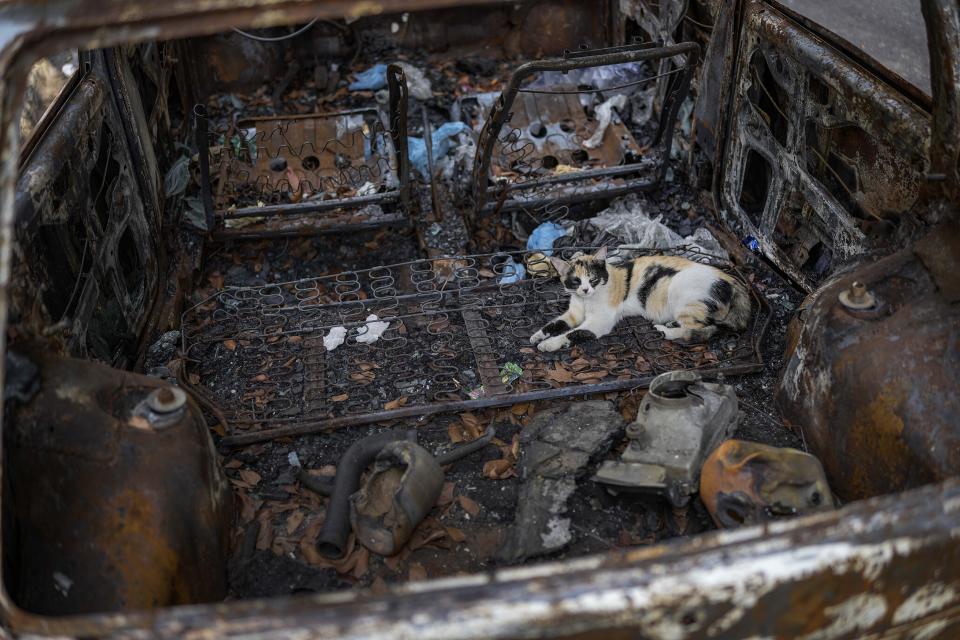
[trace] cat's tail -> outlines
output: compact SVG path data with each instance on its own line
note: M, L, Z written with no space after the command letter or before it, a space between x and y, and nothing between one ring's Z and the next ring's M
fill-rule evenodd
M751 316L752 305L750 296L745 285L736 279L731 278L732 289L733 293L729 305L729 309L725 318L718 320L718 324L725 326L736 331L741 331L745 329Z

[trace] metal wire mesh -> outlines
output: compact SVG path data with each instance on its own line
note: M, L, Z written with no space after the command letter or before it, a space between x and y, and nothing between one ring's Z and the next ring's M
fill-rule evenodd
M662 179L666 171L678 111L687 94L698 51L697 45L687 43L668 47L654 47L647 43L605 50L583 51L556 59L528 63L516 69L505 91L494 100L480 96L472 108L464 99L463 110L468 117L472 111L489 111L479 138L473 172L472 215L474 220L493 211L522 210L536 218L556 218L552 213L566 205L599 197L609 198L635 191L654 188ZM654 137L649 147L640 147L623 124L615 116L605 134L591 145L584 144L597 125L585 123L580 97L604 96L604 91L631 89L635 92L644 92L644 85L661 82L664 87L664 98ZM558 73L641 62L660 63L663 73L616 87L562 86L539 90L522 84L541 73Z
M422 260L260 287L224 289L184 313L182 325L188 384L219 407L235 433L267 431L280 425L309 424L316 430L399 417L644 386L654 375L673 369L697 369L734 374L754 370L762 364L758 346L770 314L761 296L754 295L754 315L750 329L740 334L721 333L708 343L691 345L668 341L645 320L632 317L621 322L612 334L557 353L540 353L529 342L530 335L566 309L567 295L540 255L520 252ZM718 266L726 266L690 247L663 252ZM612 252L622 258L654 253L624 249ZM516 264L525 263L528 277L519 280ZM346 338L339 346L332 339L343 330ZM579 249L572 248L563 250L569 256Z
M407 153L407 88L402 69L393 65L388 67L389 104L387 109L372 108L298 116L283 115L243 119L236 117L219 127L211 127L202 106L196 107L198 144L202 151L201 176L209 222L215 220L234 235L250 234L254 231L292 230L300 224L315 230L338 230L394 223L405 220L410 186Z

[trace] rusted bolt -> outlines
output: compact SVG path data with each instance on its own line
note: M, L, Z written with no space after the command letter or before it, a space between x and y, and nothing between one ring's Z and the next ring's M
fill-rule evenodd
M868 309L874 307L876 303L875 297L873 295L862 282L854 281L849 288L843 291L839 295L839 299L842 304L849 309L859 310Z
M186 395L184 391L175 387L165 387L152 391L147 398L147 406L154 412L160 414L168 414L176 411L182 408L186 402Z

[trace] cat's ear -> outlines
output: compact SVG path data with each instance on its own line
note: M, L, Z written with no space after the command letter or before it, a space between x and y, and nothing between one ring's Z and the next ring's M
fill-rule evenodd
M603 246L597 250L593 256L593 260L598 261L605 261L607 257L608 251L608 246Z
M563 279L570 267L569 263L555 256L551 256L549 259L554 268L557 272L562 280Z

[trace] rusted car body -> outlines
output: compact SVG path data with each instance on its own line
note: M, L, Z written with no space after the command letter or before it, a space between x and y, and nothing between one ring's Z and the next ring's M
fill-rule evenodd
M378 593L355 591L224 603L222 578L202 570L224 564L223 524L231 517L222 473L203 437L202 397L187 401L173 424L161 408L142 404L159 382L124 370L140 369L149 339L175 324L186 309L199 250L176 238L165 217L163 171L172 157L170 104L190 114L191 82L258 83L207 37L236 27L265 28L314 20L440 11L461 3L438 0L59 1L42 3L12 1L0 6L0 190L0 324L11 343L40 342L48 352L31 360L5 359L4 502L3 547L14 544L16 527L59 503L24 502L33 468L52 468L61 480L48 491L114 497L128 519L70 531L82 539L77 551L124 569L105 600L64 609L23 609L33 584L19 564L48 574L56 568L4 555L0 623L15 637L339 637L960 638L960 432L958 426L957 210L960 205L960 7L954 0L922 0L930 52L931 96L926 96L856 50L774 1L596 1L587 21L580 2L513 3L474 0L468 9L527 34L503 45L533 56L551 48L554 39L626 46L628 23L678 51L681 22L706 21L690 155L695 180L710 195L732 254L743 250L738 239L754 237L758 251L809 296L790 336L777 402L787 422L809 442L845 506L835 511L598 555L399 585ZM79 49L84 70L69 87L38 143L21 148L16 124L31 63L63 48ZM856 279L885 303L872 316L844 305L840 296ZM109 466L102 454L133 439L157 450L149 466L132 454ZM833 267L861 255L890 256L849 272ZM71 587L57 580L37 598L65 597ZM175 80L173 59L203 58ZM175 42L151 59L137 43ZM132 491L114 495L108 478L127 477ZM200 438L186 449L168 439L176 431ZM139 547L111 536L118 530L140 534ZM175 477L164 477L163 455L177 459ZM199 542L200 555L176 546L184 537ZM45 538L17 547L42 556ZM48 402L35 403L38 375L43 378ZM188 522L169 523L149 512L152 507ZM443 37L482 37L485 26ZM894 342L903 362L883 357ZM108 427L82 435L91 422ZM74 476L91 485L71 486Z

